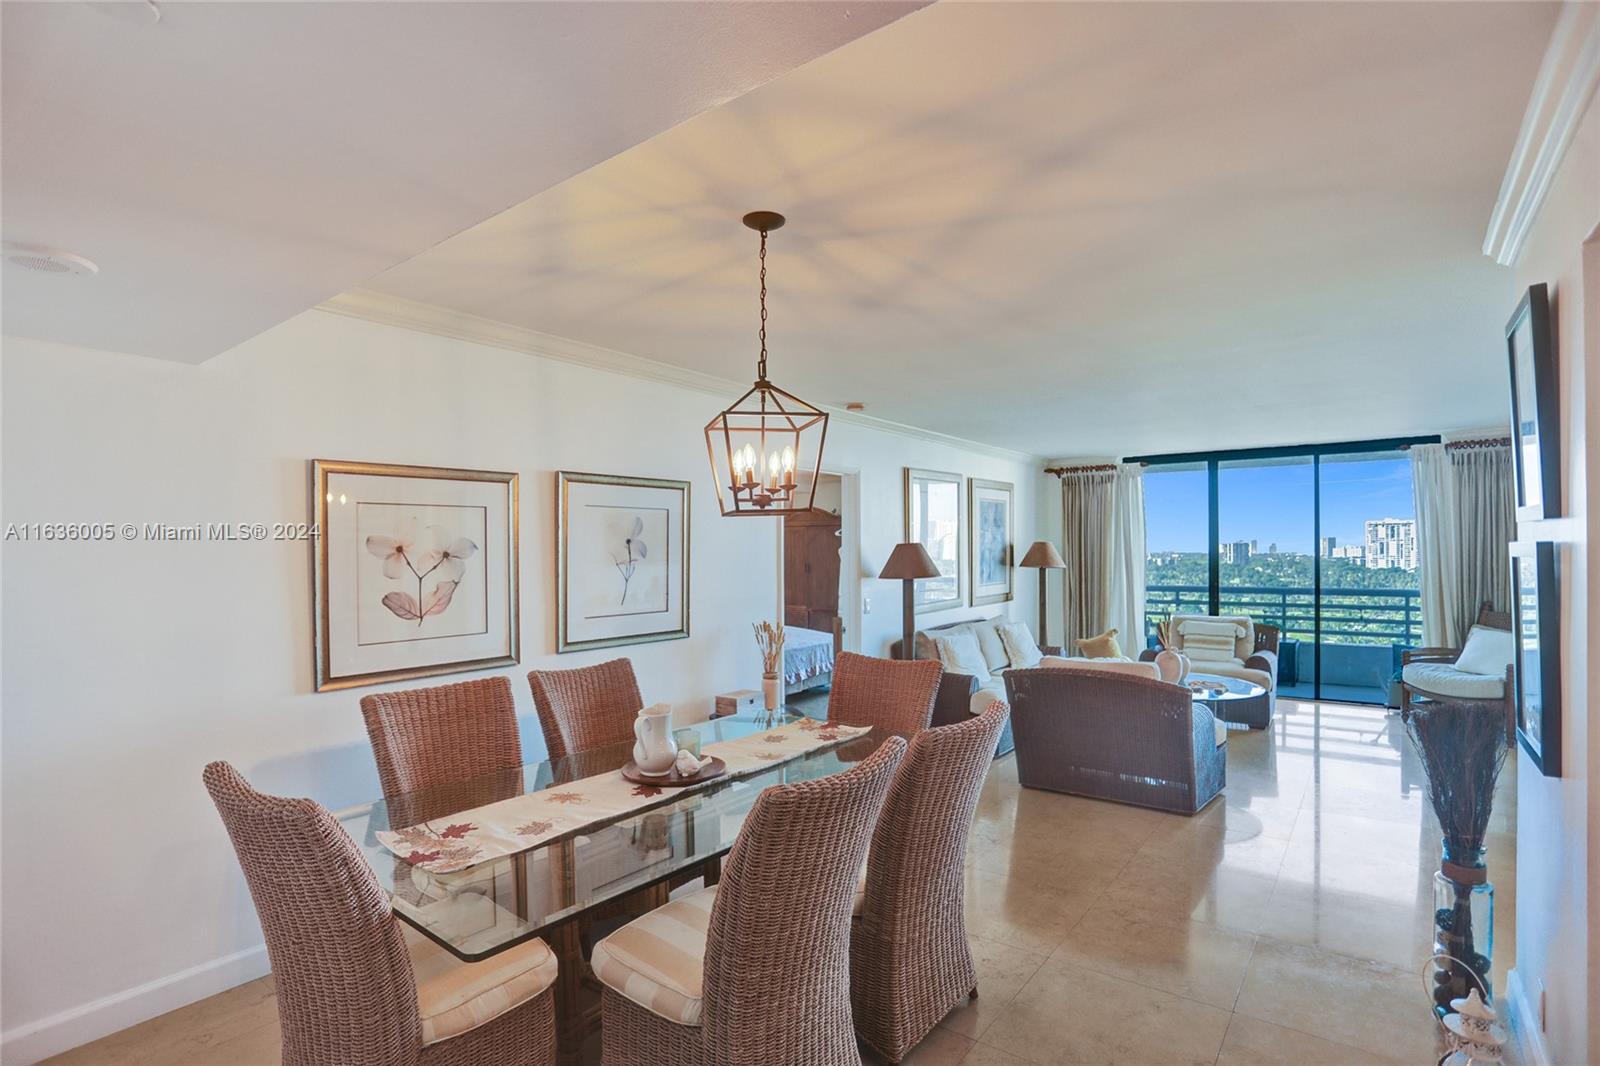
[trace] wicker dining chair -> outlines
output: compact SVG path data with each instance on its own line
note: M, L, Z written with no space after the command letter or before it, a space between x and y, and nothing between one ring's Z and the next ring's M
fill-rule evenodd
M484 1063L548 1066L555 1058L553 992L557 961L542 940L535 939L478 963L461 963L419 934L404 935L389 900L355 844L328 811L309 799L282 798L257 792L227 762L212 762L202 777L230 836L254 900L265 938L274 979L282 1034L282 1061L288 1066L461 1066Z
M522 756L510 679L503 675L434 687L364 695L360 704L385 799L391 829L404 827L522 794Z
M890 736L854 768L819 780L769 787L758 797L730 853L719 884L674 900L617 931L594 948L593 967L603 985L602 1066L806 1064L810 1066L858 1066L861 1062L850 1011L850 934L853 888L877 816L907 745L901 737Z
M528 677L549 756L552 760L633 739L633 723L643 704L631 661L625 657L592 666L565 670L531 671Z
M966 932L963 875L968 833L985 777L1010 710L1006 703L996 699L981 716L916 734L896 774L874 832L867 865L864 893L859 896L851 937L851 987L855 1027L862 1040L896 1064L952 1009L977 992L975 971Z
M853 725L867 725L907 737L928 728L944 668L937 660L892 660L845 652L837 656L828 704L827 721Z

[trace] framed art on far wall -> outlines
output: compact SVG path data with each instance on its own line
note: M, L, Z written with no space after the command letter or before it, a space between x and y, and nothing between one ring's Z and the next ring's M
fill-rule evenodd
M963 606L964 599L962 564L964 552L963 493L962 475L907 467L904 471L905 513L905 541L921 544L940 571L941 577L916 580L914 591L914 607L916 611L928 612Z
M968 507L971 595L971 604L977 606L1011 601L1013 596L1014 488L1011 483L970 477Z
M1547 286L1543 283L1530 287L1506 327L1511 393L1512 441L1516 514L1518 520L1536 520L1561 516L1561 488L1558 371Z
M689 482L560 471L556 474L557 518L556 603L558 652L685 638L689 635Z
M1560 617L1556 568L1556 545L1551 542L1520 542L1510 545L1513 591L1513 631L1515 643L1516 721L1518 742L1544 776L1561 776L1561 724Z
M315 459L311 465L312 511L322 536L313 542L314 655L317 692L516 664L520 657L518 581L518 477L515 473Z

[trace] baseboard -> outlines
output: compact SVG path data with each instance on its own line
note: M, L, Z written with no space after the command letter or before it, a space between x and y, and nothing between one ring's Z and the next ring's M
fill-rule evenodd
M0 1033L0 1060L7 1066L26 1066L265 975L270 970L264 943L172 974Z
M1522 1066L1551 1066L1551 1061L1540 1030L1537 1005L1528 1000L1526 988L1514 967L1508 974L1506 992L1503 1002L1507 1016L1505 1020L1510 1029L1512 1060Z

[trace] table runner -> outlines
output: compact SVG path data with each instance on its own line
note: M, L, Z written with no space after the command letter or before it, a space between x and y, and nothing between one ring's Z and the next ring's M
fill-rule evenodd
M668 794L693 795L694 787L670 789L626 781L617 769L537 792L529 793L403 829L376 832L378 842L402 859L435 874L455 873L503 856L529 850L544 841L674 798ZM709 783L733 780L766 770L809 753L865 735L871 728L829 724L809 718L755 734L704 745L701 754L721 757L728 772Z

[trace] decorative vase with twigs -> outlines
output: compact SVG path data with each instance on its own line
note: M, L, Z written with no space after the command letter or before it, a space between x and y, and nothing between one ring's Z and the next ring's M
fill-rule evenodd
M1477 986L1492 997L1491 974L1494 892L1485 872L1486 837L1497 781L1507 755L1503 712L1498 704L1477 701L1434 702L1408 710L1407 729L1425 771L1431 805L1443 832L1441 869L1435 876L1435 952L1453 960L1435 973L1434 1009L1441 1017L1452 1012L1451 1001L1463 999Z
M781 670L783 653L784 625L763 621L753 625L756 641L762 655L763 665L763 683L762 687L765 709L770 712L775 711L781 704L782 693Z

